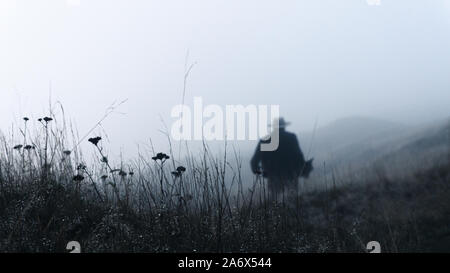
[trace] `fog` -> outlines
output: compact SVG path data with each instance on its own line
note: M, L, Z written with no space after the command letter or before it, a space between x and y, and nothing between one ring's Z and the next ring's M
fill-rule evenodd
M101 118L112 103L127 100L102 123L101 131L107 133L114 153L134 154L137 145L152 139L155 146L166 147L166 136L160 132L165 124L169 129L174 120L170 116L171 109L182 101L185 73L192 66L186 84L185 103L192 106L193 97L202 97L205 104L279 105L282 116L292 123L291 131L311 131L316 121L320 127L342 117L368 116L409 124L416 124L447 117L450 106L450 0L382 0L379 6L369 5L366 0L337 1L189 0L134 1L116 0L0 0L0 127L3 132L26 116L35 119L48 113L50 99L56 110L58 100L64 107L66 116L73 121L81 135L86 134Z

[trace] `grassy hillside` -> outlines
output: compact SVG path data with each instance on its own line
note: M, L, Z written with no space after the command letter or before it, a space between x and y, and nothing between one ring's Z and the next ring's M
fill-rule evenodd
M58 129L56 119L41 120L42 128L32 134L24 129L21 140L3 138L0 156L0 252L64 252L68 241L80 241L83 252L364 252L368 241L380 241L383 252L450 252L450 167L448 155L448 128L444 127L435 134L424 135L399 150L393 151L390 156L404 156L403 152L413 150L416 156L420 154L429 164L392 164L382 160L350 174L323 176L323 186L306 190L305 186L312 181L302 181L299 194L287 195L275 202L269 201L264 178L254 176L249 190L243 186L242 170L248 167L233 151L218 159L206 146L200 156L191 156L181 161L175 160L170 147L166 149L166 154L153 151L143 152L132 162L115 162L109 159L102 138L89 138L93 149L97 151L97 160L92 164L86 164L79 150L67 151L67 131ZM419 145L427 148L415 150Z
M316 158L315 162L325 163L329 166L328 170L335 169L355 168L357 169L373 165L377 162L388 160L393 161L388 164L401 162L407 160L411 162L426 153L430 156L437 155L441 155L440 151L445 150L448 143L448 137L447 133L450 122L449 119L419 126L407 126L378 119L353 117L353 118L340 119L322 128L319 128L312 138L311 133L300 134L304 149L308 148L312 141L313 150L311 154ZM422 144L426 141L430 142L428 146Z

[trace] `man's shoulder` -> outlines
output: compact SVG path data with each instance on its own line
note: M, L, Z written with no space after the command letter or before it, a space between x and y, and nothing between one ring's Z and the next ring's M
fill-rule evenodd
M296 139L297 138L296 134L291 132L285 131L279 131L280 137L292 139ZM266 136L261 139L260 138L260 143L270 143L273 135L273 133L271 134Z
M297 138L296 134L295 134L291 132L285 131L284 130L283 135L289 138Z

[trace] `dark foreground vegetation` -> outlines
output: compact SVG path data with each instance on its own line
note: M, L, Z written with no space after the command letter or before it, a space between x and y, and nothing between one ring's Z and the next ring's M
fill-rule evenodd
M297 195L286 196L275 202L270 202L263 177L255 177L248 190L241 178L241 169L249 167L234 153L217 158L206 146L200 156L189 156L182 162L174 160L170 148L168 154L152 152L148 155L139 154L135 161L115 164L109 160L100 137L87 139L99 156L95 164L85 164L78 149L68 150L67 129L59 129L55 119L45 118L40 121L33 137L27 130L27 119L21 131L21 139L18 144L3 137L0 158L0 252L65 252L68 241L79 241L83 252L364 252L368 241L379 241L383 252L450 252L450 166L445 156L430 167L409 169L406 165L402 175L390 176L390 166L377 165L368 170L366 178L333 176L326 187L309 190L301 189Z

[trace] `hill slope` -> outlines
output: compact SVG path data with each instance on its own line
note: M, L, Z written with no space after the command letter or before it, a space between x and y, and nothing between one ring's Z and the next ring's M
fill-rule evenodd
M431 150L439 151L445 148L444 146L448 144L448 132L449 120L438 122L417 127L412 127L387 121L369 118L346 118L334 122L322 128L319 128L312 139L312 133L299 134L305 151L310 144L311 138L313 142L311 156L316 158L316 164L325 162L329 166L336 168L349 165L362 167L390 157L399 160L403 157L411 157L415 154L430 153Z

